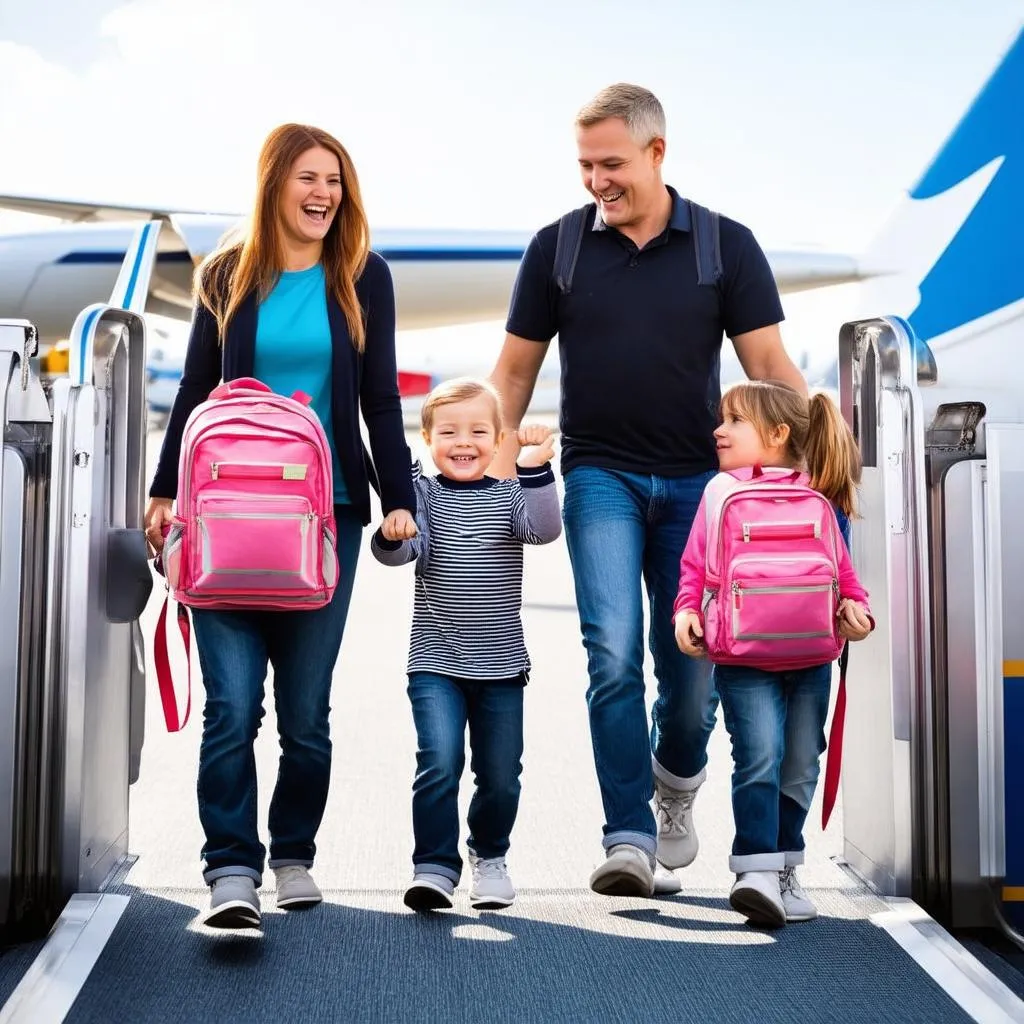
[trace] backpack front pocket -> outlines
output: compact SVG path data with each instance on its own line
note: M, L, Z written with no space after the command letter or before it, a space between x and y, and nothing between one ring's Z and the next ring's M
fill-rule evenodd
M297 599L309 592L321 590L320 561L322 536L308 499L302 496L236 495L222 493L215 496L199 497L196 520L198 543L194 558L193 593L198 596L280 594L285 597L292 591Z
M836 584L831 576L820 575L772 579L734 579L731 586L731 620L733 638L738 641L794 641L832 638L835 630Z

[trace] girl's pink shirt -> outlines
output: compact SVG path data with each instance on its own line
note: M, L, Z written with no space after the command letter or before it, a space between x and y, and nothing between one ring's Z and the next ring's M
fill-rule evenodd
M680 611L684 609L700 613L706 581L706 552L707 538L706 507L707 487L701 499L681 560L679 587L673 610L673 621ZM842 543L839 559L839 578L840 596L859 602L868 610L868 594L860 582L854 569L845 543ZM753 466L730 471L730 475L740 480L750 480L753 476ZM779 473L789 475L793 470L764 467L764 474ZM800 483L808 484L809 478L801 473ZM839 533L838 520L835 527Z

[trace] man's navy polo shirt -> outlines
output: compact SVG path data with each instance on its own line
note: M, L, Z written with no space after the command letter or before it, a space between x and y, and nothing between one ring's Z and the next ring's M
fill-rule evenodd
M506 330L523 339L546 342L559 335L561 371L562 472L582 464L664 476L683 476L718 468L713 436L720 397L719 359L723 333L731 337L781 322L783 313L777 287L765 256L750 230L725 216L720 218L723 277L716 287L697 285L696 259L688 205L670 188L674 208L667 229L642 249L593 214L583 237L570 295L563 297L552 277L558 222L542 228L527 247L514 287Z

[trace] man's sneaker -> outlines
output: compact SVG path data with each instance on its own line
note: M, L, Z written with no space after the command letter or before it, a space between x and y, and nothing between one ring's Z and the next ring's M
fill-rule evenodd
M672 788L655 776L655 809L658 825L658 832L656 857L661 864L670 869L685 867L692 863L697 855L699 844L693 821L693 804L699 787L685 791Z
M277 907L282 909L289 908L293 909L315 905L323 900L322 894L306 867L299 865L287 865L273 869L276 878L277 896Z
M672 895L678 893L682 887L680 879L671 871L660 864L656 864L654 875L654 895Z
M816 907L801 887L796 875L796 867L789 867L782 870L779 875L781 895L787 922L801 922L815 919L817 915Z
M597 893L614 896L632 896L649 897L654 894L654 858L645 851L633 845L619 844L611 847L607 852L607 860L593 872L590 878L590 888Z
M771 927L778 927L786 924L786 913L782 900L779 882L779 873L775 871L751 871L738 874L730 894L729 901L733 909L747 917L751 923Z
M228 875L216 879L212 884L210 908L203 919L203 923L210 927L221 928L259 928L261 921L260 905L254 880L248 876Z
M515 899L516 891L508 874L504 857L488 858L479 858L471 854L469 858L473 875L473 881L470 896L470 905L475 909L500 909L510 906Z
M404 897L405 905L416 911L426 911L451 908L455 885L449 877L438 874L416 872L412 883L406 891Z

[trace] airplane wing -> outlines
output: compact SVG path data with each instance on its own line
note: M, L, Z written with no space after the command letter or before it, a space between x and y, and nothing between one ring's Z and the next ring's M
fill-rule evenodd
M146 220L155 218L168 219L175 215L188 215L191 211L173 210L154 206L146 207L124 204L91 202L21 195L0 195L0 210L53 217L64 221L79 222ZM235 218L242 215L221 213L214 216Z

